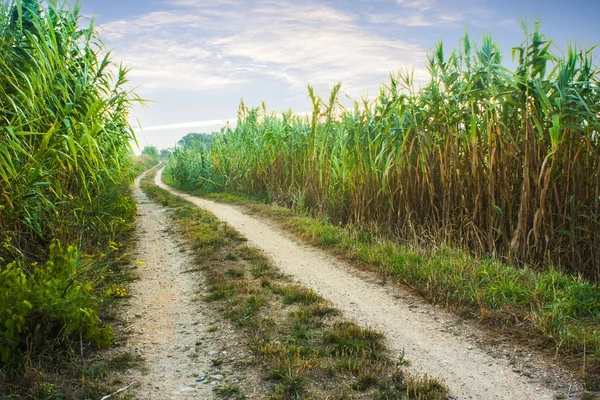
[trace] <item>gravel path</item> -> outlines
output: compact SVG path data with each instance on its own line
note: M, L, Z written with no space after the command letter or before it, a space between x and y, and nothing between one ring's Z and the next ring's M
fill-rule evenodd
M224 342L222 328L219 333L211 333L206 330L215 319L197 300L199 286L198 279L193 274L181 273L194 265L192 259L182 248L170 231L172 223L164 208L152 203L139 188L140 177L136 181L134 196L138 204L137 229L138 242L136 253L139 265L137 271L138 278L130 287L131 298L125 316L129 338L127 345L129 351L142 355L146 362L147 371L131 371L127 381L135 381L134 398L148 400L185 399L217 399L212 390L224 376L213 370L211 360L223 350Z
M209 211L244 235L250 243L265 252L283 272L292 276L299 282L312 288L344 312L346 316L354 319L361 324L377 327L385 333L391 348L399 357L403 352L410 363L409 370L441 378L449 388L453 397L459 399L555 399L555 393L543 386L536 376L528 377L517 372L507 359L495 358L464 336L457 336L448 328L456 325L456 318L423 303L416 304L410 295L379 284L322 251L296 242L287 234L273 226L254 217L243 213L235 207L198 198L176 191L161 182L161 170L156 176L156 184L184 198Z

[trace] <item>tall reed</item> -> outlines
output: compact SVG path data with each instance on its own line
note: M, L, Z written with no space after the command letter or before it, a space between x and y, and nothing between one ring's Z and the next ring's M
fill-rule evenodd
M99 303L95 289L97 277L92 273L106 263L102 253L130 228L136 207L127 192L131 178L129 170L129 142L135 138L128 122L128 110L138 98L126 89L126 69L114 64L92 25L82 26L78 8L54 1L22 0L0 3L0 288L0 364L11 361L19 349L35 355L36 349L63 337L84 337L101 344L110 339L110 330L101 328L96 311Z
M338 103L339 84L334 87L329 99L322 99L309 87L313 110L310 117L298 117L290 111L279 116L260 108L249 109L241 102L236 129L227 128L212 148L213 172L228 190L262 194L271 199L308 210L339 222L381 229L403 240L418 240L421 244L445 243L540 268L551 264L595 280L600 279L600 94L598 69L593 65L591 51L570 46L564 58L551 53L551 44L535 26L533 32L526 32L525 42L512 50L517 69L511 71L503 65L500 49L489 35L477 47L466 34L456 49L446 56L441 42L429 57L430 82L418 91L409 72L392 76L374 100L355 101L354 106L346 109Z

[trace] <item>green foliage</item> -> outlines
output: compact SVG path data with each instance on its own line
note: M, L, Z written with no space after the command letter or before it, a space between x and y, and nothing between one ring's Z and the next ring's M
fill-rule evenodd
M133 175L129 142L136 139L128 122L128 112L137 97L126 89L126 69L113 63L110 54L103 46L93 26L82 26L78 8L52 1L29 0L2 2L0 8L0 289L0 368L10 365L9 374L22 371L19 366L28 365L27 359L44 356L48 359L64 353L64 347L78 341L80 346L92 342L99 346L109 344L113 331L101 323L98 312L102 300L100 274L114 266L115 256L122 248L121 240L131 231L136 208L128 189Z
M204 133L189 133L177 142L180 147L184 147L188 146L195 147L205 145L209 150L212 146L214 138L218 136L218 133L212 133L208 134Z
M167 161L169 157L170 157L172 153L172 149L161 149L160 152L160 160L165 161Z
M163 160L162 155L162 151L159 152L158 148L154 146L145 146L142 150L139 156L130 155L133 165L133 171L134 175L139 175L143 172L153 167Z
M118 68L116 73L111 72L110 54L103 55L104 51L93 27L80 28L78 10L51 3L47 9L41 10L37 2L2 4L0 10L0 66L2 86L0 90L0 182L0 237L11 237L10 232L22 232L19 243L10 248L0 249L0 256L6 260L37 252L48 243L48 237L59 237L64 226L82 225L84 208L90 208L92 199L107 187L120 182L124 176L123 164L133 133L127 122L127 112L134 97L123 88L126 83L126 69ZM68 218L63 214L68 209Z
M21 335L26 329L26 318L33 306L28 299L30 296L27 278L20 267L13 262L0 272L0 285L3 289L0 293L0 360L4 363L8 362L13 352L19 344L21 339Z
M0 331L0 360L4 363L8 363L15 350L28 338L27 350L34 353L51 341L52 336L61 331L63 335L77 339L81 335L101 346L109 345L112 335L111 327L101 328L99 323L96 300L92 294L92 283L83 277L77 249L71 245L65 250L56 239L50 245L50 253L48 261L43 265L35 267L30 277L25 275L23 266L16 262L10 264L0 272L0 286L4 289L0 294Z
M141 153L142 155L146 155L150 156L153 160L158 160L160 156L160 152L156 146L146 146L142 149Z
M213 190L221 186L219 180L215 180L215 175L213 172L213 165L209 150L203 142L192 145L174 148L169 158L165 173L170 178L185 189L198 190L205 192Z
M278 116L261 108L249 109L241 102L235 129L226 128L210 150L211 165L203 168L202 180L219 181L218 189L256 195L338 222L378 229L424 245L449 244L482 255L490 254L508 259L514 264L542 268L550 264L591 279L600 279L600 224L600 89L598 70L592 63L592 52L571 47L563 59L551 53L551 43L540 34L537 25L514 50L516 70L504 68L498 46L486 35L478 47L466 35L448 56L441 43L429 57L430 82L417 91L410 74L400 74L382 86L377 99L356 101L351 109L338 104L339 84L334 87L329 98L321 98L309 87L313 110L309 117L296 116L290 111ZM190 168L189 175L179 174L176 181L185 187L194 187L198 175Z

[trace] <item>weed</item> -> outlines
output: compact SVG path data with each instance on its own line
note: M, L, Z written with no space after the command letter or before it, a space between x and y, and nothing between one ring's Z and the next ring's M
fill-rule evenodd
M409 398L426 399L446 399L448 394L447 390L439 380L431 378L426 375L422 377L417 377L409 376L405 378L404 383L406 389L406 393Z
M225 275L231 278L238 279L243 278L244 274L244 272L240 270L232 269L228 269L225 273Z
M313 290L297 285L288 284L283 286L272 287L273 292L283 296L283 304L292 304L296 303L307 304L312 304L316 302L321 301L321 299Z
M352 389L359 391L364 391L374 386L379 382L378 375L374 372L369 372L365 374L358 377L358 381L352 385Z
M273 394L273 398L286 399L301 399L304 393L307 382L303 377L299 368L291 364L284 363L273 367L268 376L268 378L279 382L275 388Z
M382 358L385 347L383 343L384 337L382 333L371 328L361 328L356 323L348 321L337 322L328 330L324 332L324 338L325 342L332 345L332 350L334 354L347 356L377 359Z
M235 400L245 400L246 398L242 393L239 387L235 386L226 386L219 388L215 388L214 391L219 397L226 398L231 398Z

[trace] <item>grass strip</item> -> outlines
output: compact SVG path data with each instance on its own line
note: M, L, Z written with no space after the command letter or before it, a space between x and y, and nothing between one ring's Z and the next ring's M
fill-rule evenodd
M405 360L391 360L382 332L369 328L364 328L342 318L338 310L311 290L293 283L278 271L258 249L248 246L242 236L209 213L153 184L149 176L142 181L142 188L152 200L173 209L171 214L178 222L178 228L187 242L194 250L198 266L204 270L211 291L204 300L218 304L223 315L244 333L266 380L270 383L270 399L322 399L326 398L345 399L445 399L448 391L439 381L426 376L416 377L405 373L401 366ZM219 396L239 399L244 397L236 387L229 387L218 391Z

